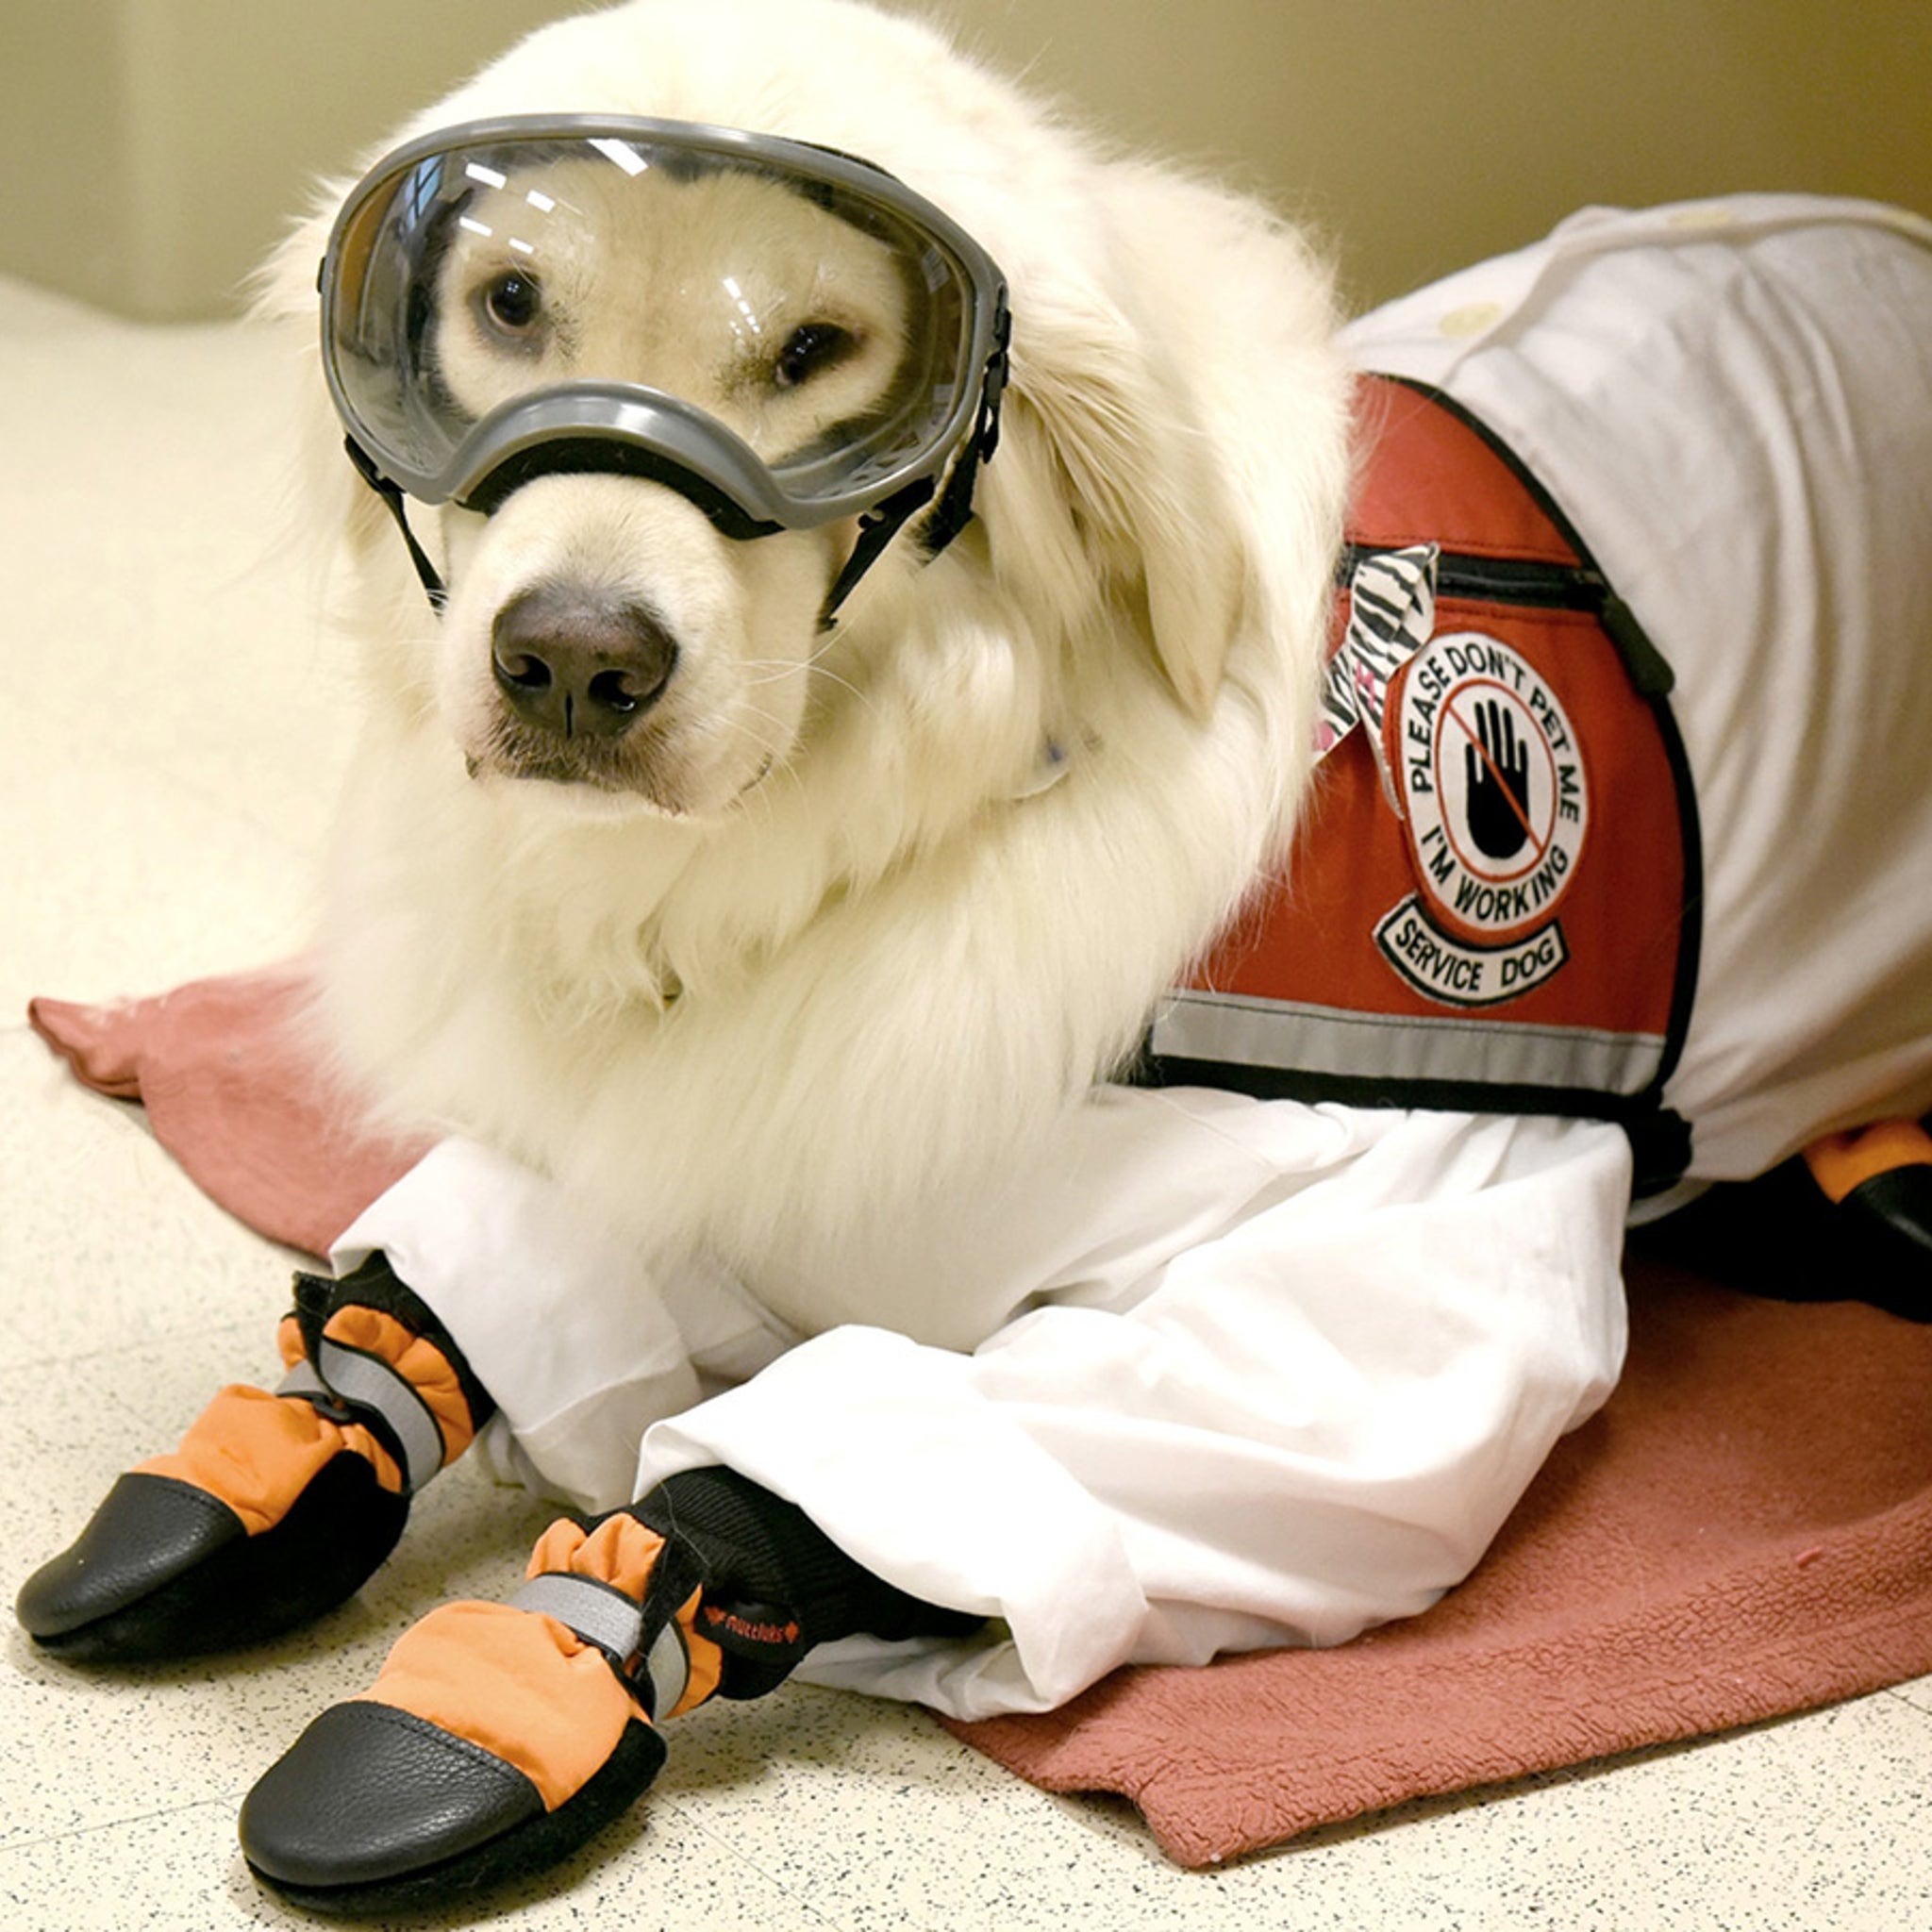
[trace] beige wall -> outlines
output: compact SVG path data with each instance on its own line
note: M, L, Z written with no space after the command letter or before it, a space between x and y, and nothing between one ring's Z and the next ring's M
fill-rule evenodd
M940 8L991 55L1130 140L1212 165L1333 230L1355 294L1372 300L1541 231L1571 208L1591 201L1636 202L1751 187L1803 187L1881 195L1932 211L1932 0L946 0ZM170 318L222 312L314 174L337 168L395 119L570 0L0 0L0 266L138 315Z
M173 320L236 308L239 285L304 200L309 180L342 164L398 118L530 26L571 9L566 0L0 0L0 267L136 315Z
M1124 134L1210 161L1337 234L1354 293L1376 300L1541 233L1575 208L1593 202L1629 205L1755 188L1799 188L1891 198L1932 214L1932 0L955 0L957 17L983 24L989 42L1052 87L1085 98Z

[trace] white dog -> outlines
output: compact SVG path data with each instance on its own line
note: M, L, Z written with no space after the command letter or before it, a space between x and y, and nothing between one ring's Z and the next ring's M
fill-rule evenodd
M973 530L928 565L909 540L891 544L824 633L820 608L855 540L850 522L735 541L673 490L610 475L549 475L513 492L493 516L444 515L452 594L441 624L396 581L396 541L333 448L386 608L367 625L375 723L352 786L329 927L330 1020L356 1075L408 1120L472 1137L565 1180L668 1251L713 1242L747 1266L805 1245L829 1259L855 1223L900 1213L940 1176L1002 1159L1135 1047L1152 1002L1222 924L1288 831L1306 759L1345 460L1328 286L1303 243L1251 208L1141 168L1106 168L912 25L848 8L746 8L743 21L645 6L541 36L420 122L419 130L529 109L618 112L782 132L863 157L921 191L992 248L1024 319ZM865 238L790 194L740 180L663 186L665 224L644 198L617 212L657 239L600 266L558 373L640 376L758 436L710 310L736 261L792 250L822 278ZM533 591L652 611L676 665L659 697L620 741L525 730L492 673L492 633ZM308 319L326 232L319 224L285 250L275 302ZM883 358L900 289L878 262L878 285L838 299L877 308L867 352ZM887 382L858 356L791 392L793 403ZM451 367L453 385L532 384L528 358L498 354L493 368ZM451 277L514 260L466 230ZM827 1313L810 1300L779 1311L809 1330ZM965 1339L938 1309L916 1331Z
M1638 1144L1657 1181L1758 1171L1821 1131L1932 1104L1926 996L1876 998L1931 975L1932 917L1883 901L1932 834L1924 784L1890 773L1889 834L1820 835L1818 866L1767 877L1795 785L1809 803L1872 765L1846 731L1773 731L1790 770L1728 750L1766 674L1711 673L1709 587L1769 667L1815 659L1824 589L1744 547L1699 573L1626 477L1680 434L1705 457L1698 514L1748 471L1740 425L1793 419L1760 473L1843 482L1881 421L1907 491L1821 561L1869 749L1925 728L1932 680L1866 648L1932 592L1921 512L1932 455L1926 366L1932 256L1907 218L1789 202L1724 208L1735 236L1602 219L1357 331L1371 365L1450 391L1353 389L1318 257L1253 205L1088 146L916 26L840 0L637 0L541 32L423 118L282 250L266 306L309 331L325 261L317 487L355 549L369 715L330 867L322 1024L346 1081L391 1123L443 1140L337 1244L334 1281L301 1278L282 1391L223 1397L176 1453L121 1481L83 1539L22 1593L28 1627L68 1655L132 1657L258 1638L339 1602L393 1543L411 1491L484 1428L505 1465L608 1516L551 1531L515 1606L449 1606L405 1637L372 1697L325 1714L250 1797L243 1841L272 1884L331 1908L385 1908L552 1862L639 1793L663 1757L655 1718L774 1685L793 1668L970 1715L1058 1704L1117 1664L1346 1636L1424 1606L1468 1573L1555 1440L1603 1402L1622 1361L1618 1250ZM1844 328L1832 412L1784 408L1753 295L1853 259L1881 264L1895 308ZM1422 539L1372 463L1341 617L1330 614L1351 467L1418 431L1476 463L1528 550L1455 525ZM1737 939L1817 906L1827 874L1864 949L1857 966L1752 983ZM1678 350L1640 339L1647 302L1690 316L1681 355L1739 406L1701 442L1671 395ZM1658 914L1629 918L1619 820L1670 859ZM1585 625L1624 723L1585 718L1562 641ZM1622 466L1601 445L1633 356L1657 387ZM1118 1086L1155 1017L1166 1066L1250 1091ZM1615 484L1588 547L1541 486L1574 508L1598 466ZM1582 371L1603 387L1540 441L1538 405ZM1799 485L1756 503L1776 553L1812 501ZM1276 891L1319 751L1326 785L1286 890ZM1241 908L1259 924L1168 1006ZM1519 347L1522 317L1561 313L1552 358ZM1762 1037L1787 983L1789 1041Z

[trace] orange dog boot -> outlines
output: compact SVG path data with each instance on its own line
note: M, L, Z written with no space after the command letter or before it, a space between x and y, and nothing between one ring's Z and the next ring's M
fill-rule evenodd
M457 1603L439 1608L403 1636L367 1693L323 1712L249 1793L239 1823L243 1852L257 1877L300 1907L344 1915L381 1915L446 1904L557 1864L629 1807L655 1779L668 1755L658 1725L716 1695L744 1699L774 1689L813 1644L865 1629L885 1637L961 1633L976 1621L921 1603L860 1569L791 1506L729 1471L708 1468L673 1478L639 1504L591 1523L563 1518L538 1541L525 1588L509 1604Z
M220 1391L175 1451L119 1477L75 1544L29 1577L17 1598L17 1618L41 1646L72 1661L117 1662L184 1657L260 1642L305 1623L351 1596L391 1551L405 1525L411 1493L463 1450L494 1407L440 1323L376 1255L342 1282L296 1275L296 1307L279 1335L288 1374L275 1392L234 1385Z
M1805 1158L1825 1197L1901 1243L1900 1254L1910 1253L1921 1267L1932 1257L1932 1134L1925 1122L1893 1119L1824 1138L1804 1150Z

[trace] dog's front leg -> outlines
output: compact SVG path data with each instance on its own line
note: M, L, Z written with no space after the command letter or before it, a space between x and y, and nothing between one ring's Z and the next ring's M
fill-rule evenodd
M861 1633L891 1640L967 1634L977 1619L916 1600L860 1568L792 1505L727 1468L707 1467L673 1475L636 1503L599 1518L560 1518L537 1542L524 1590L509 1602L445 1604L402 1637L368 1694L325 1710L251 1791L240 1820L243 1853L259 1878L300 1906L359 1916L428 1907L554 1866L627 1808L654 1780L667 1755L658 1724L716 1696L744 1700L774 1690L814 1645Z

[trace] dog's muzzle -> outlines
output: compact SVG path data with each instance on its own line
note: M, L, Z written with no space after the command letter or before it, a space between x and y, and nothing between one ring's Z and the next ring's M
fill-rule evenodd
M403 498L490 512L535 475L598 471L642 477L682 493L729 539L743 541L858 518L860 538L826 598L826 620L894 534L924 510L921 543L935 555L970 521L976 470L994 451L1010 332L1004 278L989 255L941 211L870 162L779 137L658 121L573 116L468 123L409 143L380 162L348 196L321 267L323 366L358 469L390 507L434 604L443 586L409 527Z

